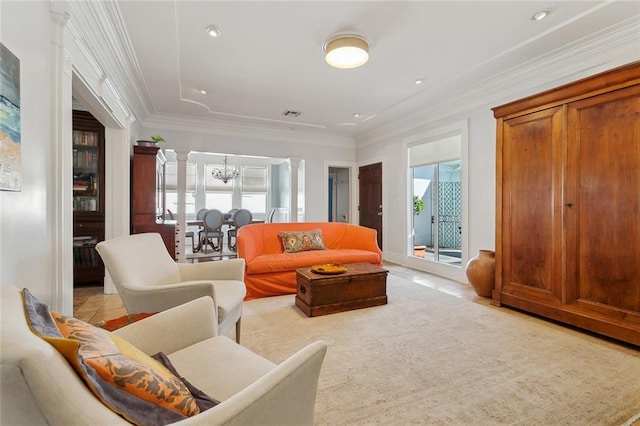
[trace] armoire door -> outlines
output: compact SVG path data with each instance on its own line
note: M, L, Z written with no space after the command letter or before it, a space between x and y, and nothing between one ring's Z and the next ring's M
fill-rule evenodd
M567 217L567 302L575 306L640 324L640 86L635 86L568 104L568 132Z
M512 118L504 121L498 143L502 165L498 183L502 207L497 213L502 215L497 243L502 245L497 252L501 257L498 272L498 297L510 305L525 307L533 301L548 304L560 303L562 295L562 221L559 213L562 199L561 189L564 123L564 109L559 107Z

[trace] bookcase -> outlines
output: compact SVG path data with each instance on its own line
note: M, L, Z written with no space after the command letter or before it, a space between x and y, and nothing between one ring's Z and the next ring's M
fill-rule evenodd
M104 239L104 127L89 112L73 110L73 212L73 243L74 285L90 284L103 284L104 274L104 266L99 256L95 250L95 245Z

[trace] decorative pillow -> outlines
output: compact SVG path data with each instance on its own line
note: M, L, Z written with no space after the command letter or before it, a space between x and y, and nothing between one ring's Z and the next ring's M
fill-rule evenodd
M130 422L141 425L172 423L197 414L201 412L194 398L186 386L174 374L161 364L119 337L109 332L76 319L64 316L56 312L50 312L48 306L39 301L24 288L23 297L27 320L33 332L54 346L69 362L95 395L107 406Z
M194 386L185 378L179 374L167 356L163 352L159 352L151 357L159 362L179 378L192 394L201 412L203 412L219 404L219 401L207 395L199 389Z
M324 245L322 238L322 233L321 229L316 229L311 231L291 232L280 231L279 233L285 252L292 253L313 250L321 250L326 248Z

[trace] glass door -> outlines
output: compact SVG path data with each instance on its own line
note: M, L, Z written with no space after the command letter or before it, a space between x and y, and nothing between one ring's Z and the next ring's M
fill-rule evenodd
M408 255L454 266L460 267L462 254L462 180L461 139L459 135L415 145L409 148L409 154L413 209L412 222L412 246Z

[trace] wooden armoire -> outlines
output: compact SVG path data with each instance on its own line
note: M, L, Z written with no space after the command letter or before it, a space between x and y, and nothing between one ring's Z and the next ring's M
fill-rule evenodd
M640 346L640 61L492 109L497 122L496 286L492 295L496 303L517 308Z

